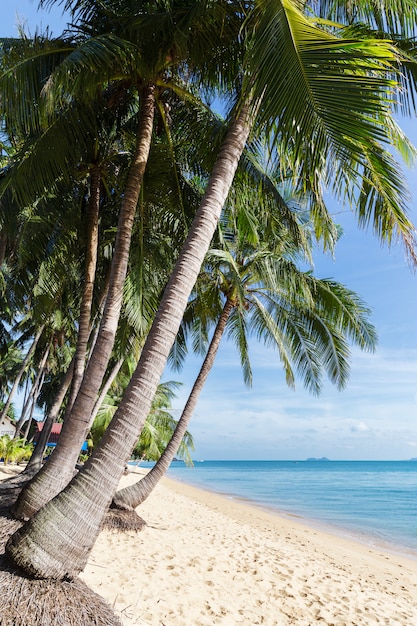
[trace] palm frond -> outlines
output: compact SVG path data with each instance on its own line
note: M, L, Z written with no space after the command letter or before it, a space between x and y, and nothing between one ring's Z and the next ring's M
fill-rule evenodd
M245 97L251 97L258 103L257 122L263 132L275 133L275 141L280 154L292 159L294 171L313 188L335 179L356 187L356 195L361 185L363 172L371 162L374 176L377 168L380 175L370 182L377 192L371 196L375 204L368 204L369 213L381 206L397 218L403 212L407 198L406 187L399 174L400 167L391 168L381 145L390 143L392 136L386 126L386 120L390 119L394 97L399 84L398 65L401 57L391 42L378 39L347 39L333 34L309 21L289 0L278 2L262 0L247 22L254 42L250 50L249 68ZM387 219L384 224L388 231L377 231L380 237L389 241L397 233L402 239L412 258L414 254L410 242L413 236L411 225L402 219L394 220ZM339 171L345 171L344 177L340 177ZM392 178L392 186L387 182Z

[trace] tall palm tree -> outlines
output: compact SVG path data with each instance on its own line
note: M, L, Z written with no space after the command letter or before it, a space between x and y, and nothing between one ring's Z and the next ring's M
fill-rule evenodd
M369 311L357 296L342 285L329 280L318 280L309 272L300 272L291 257L304 256L306 251L296 251L291 244L288 232L283 230L274 245L271 231L267 241L248 244L241 235L232 239L229 231L225 250L211 250L207 256L203 273L202 290L208 293L198 293L213 308L213 303L220 294L222 306L204 361L185 405L174 434L157 463L140 481L115 493L111 507L133 510L146 499L168 468L176 453L191 418L200 394L212 367L224 333L234 341L240 353L245 382L250 385L252 378L248 354L248 336L253 334L268 345L276 348L285 372L287 383L293 387L295 379L294 366L308 390L318 394L321 387L321 372L326 370L331 381L340 389L347 383L349 349L347 339L365 349L374 350L376 337L375 331L367 319ZM191 317L198 321L198 314Z
M367 179L376 186L378 173L379 192L365 208L367 218L373 217L374 228L384 240L399 232L412 254L412 227L403 210L402 184L378 141L385 138L383 120L390 116L387 106L387 89L394 84L385 77L385 68L396 61L396 53L387 43L373 40L344 40L326 32L303 17L289 0L277 1L262 0L251 13L252 20L248 22L248 57L244 66L244 102L236 109L206 188L201 204L163 296L155 321L150 331L137 367L120 405L102 441L82 470L59 495L42 508L27 524L10 538L6 550L9 557L27 572L35 576L60 578L74 575L83 568L130 452L143 425L192 290L215 230L241 156L255 120L272 132L277 128L281 146L285 146L302 173L309 169L311 175L306 179L313 183L312 171L317 181L322 171L328 179L332 170L346 169L347 175L357 184L360 172L366 169ZM307 145L314 144L314 149L307 152Z
M93 351L71 410L71 419L65 420L59 447L51 460L36 477L30 486L37 502L36 507L42 506L44 501L61 490L71 477L79 450L80 442L85 436L89 424L90 414L110 357L121 307L123 287L126 274L131 232L145 166L147 160L152 132L154 104L152 90L145 90L143 95L141 119L139 123L140 130L126 191L122 204L119 219L108 294L98 336ZM49 494L45 494L45 487L49 482L50 488ZM62 465L62 457L66 462Z
M88 36L56 69L50 77L44 90L53 102L66 103L70 94L75 98L84 99L105 86L109 104L138 92L141 106L137 132L137 140L122 201L113 256L109 290L97 338L76 397L64 424L56 454L21 496L15 510L20 517L27 517L62 489L71 477L81 443L85 436L98 392L110 357L120 312L133 224L151 141L155 106L165 121L167 108L165 92L172 89L183 97L186 93L182 85L176 83L174 79L175 68L186 58L189 64L192 57L188 51L202 58L201 46L195 46L192 28L201 29L203 23L210 38L210 52L224 36L221 26L227 3L221 3L221 10L212 12L211 22L204 21L208 12L201 3L197 12L193 6L177 11L170 10L166 13L162 31L159 23L154 23L155 31L149 31L144 11L150 8L127 0L123 3L109 1L104 8L92 2L67 2L67 8L72 8L75 18L80 17L79 31ZM209 44L208 37L205 41L206 49ZM158 47L154 42L157 34ZM101 54L97 63L98 49Z

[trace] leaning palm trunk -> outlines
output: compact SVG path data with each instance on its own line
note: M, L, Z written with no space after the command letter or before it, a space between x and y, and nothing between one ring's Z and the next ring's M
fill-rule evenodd
M13 509L14 515L20 519L28 519L46 503L64 488L72 478L81 447L87 433L91 415L110 357L118 324L123 296L123 288L127 270L131 237L135 213L151 143L154 115L154 88L150 86L144 88L138 131L136 150L130 169L120 212L108 294L98 336L71 412L64 423L57 448L49 461L21 493Z
M22 439L26 444L29 434L30 428L32 424L33 416L37 400L40 394L41 389L43 385L45 377L45 370L43 370L41 376L38 380L36 386L34 390L32 388L33 393L31 397L31 404L28 417L26 423L24 433Z
M73 360L65 375L58 392L48 413L38 440L31 457L22 475L26 477L35 475L41 468L45 449L46 448L53 425L56 421L66 394L70 386L73 372Z
M100 201L100 185L101 181L100 170L98 166L92 166L90 174L90 197L88 206L87 227L87 249L84 274L84 284L80 310L77 341L74 359L74 368L67 408L66 412L69 414L73 405L81 383L85 369L88 342L91 330L91 316L94 286L97 262L98 238L99 211Z
M83 468L63 491L46 505L9 539L6 548L7 553L12 562L29 574L41 578L60 578L76 576L85 566L90 551L99 532L101 523L109 507L126 463L142 429L186 308L187 302L216 229L223 205L226 199L250 131L250 121L248 108L244 107L236 119L232 122L209 180L207 188L181 253L169 280L137 366L118 409L101 442Z
M226 302L213 334L207 353L176 427L172 437L158 461L150 471L139 481L117 492L112 500L112 507L124 510L132 510L144 502L167 471L181 443L197 403L200 394L211 370L228 320L233 308L233 300L229 297Z
M21 416L16 425L16 429L14 439L20 438L23 425L28 420L28 414L31 410L31 406L33 406L35 396L38 397L40 390L40 382L43 381L45 369L51 346L52 346L52 337L48 346L44 353L40 362L38 368L34 382L22 409Z
M104 401L106 395L117 376L124 362L124 359L119 359L116 363L109 375L100 392L100 394L96 402L91 415L89 427L91 428L101 406Z
M93 354L99 332L100 326L98 320L102 319L104 314L105 306L106 301L110 286L111 272L111 267L108 269L104 278L104 284L100 298L95 316L95 319L92 320L92 333L89 339L90 345L87 355L87 365L92 355Z
M0 414L0 421L2 421L6 415L9 408L13 399L15 393L20 383L21 379L30 360L35 350L37 344L43 332L45 325L42 325L38 330L21 366L8 397L8 398Z

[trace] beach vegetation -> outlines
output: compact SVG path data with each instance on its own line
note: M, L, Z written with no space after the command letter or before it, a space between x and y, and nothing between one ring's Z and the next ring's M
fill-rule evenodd
M16 412L15 408L13 404L10 404L7 411L7 417L13 422L17 421L16 420ZM5 403L0 401L0 409L2 409L4 405L4 404Z
M225 212L220 224L218 248L209 250L184 316L183 331L193 336L193 343L205 352L204 359L172 437L158 461L144 477L115 494L111 508L134 511L150 494L167 470L174 457L197 404L198 398L213 366L222 339L225 335L235 344L240 356L244 380L249 387L253 383L249 354L249 338L253 336L275 350L284 370L287 384L293 388L297 377L313 394L319 394L324 372L340 390L348 383L350 345L356 345L365 350L374 350L376 343L376 332L369 320L370 312L366 305L354 292L332 280L315 278L310 270L304 272L298 268L312 258L306 242L314 242L308 220L299 208L300 228L305 228L304 247L300 248L298 235L294 241L290 231L264 213L257 219L260 208L253 199L251 220L244 219L238 210ZM295 199L290 197L286 203L296 205ZM212 334L207 348L207 337Z
M86 132L85 115L93 116L96 92L106 96L105 108L115 114L115 128L122 132L123 124L113 103L128 103L136 138L129 146L128 174L123 184L114 245L98 330L85 367L90 318L79 338L79 381L71 410L64 422L65 436L35 484L48 487L48 497L57 496L46 504L40 489L27 516L40 509L6 544L7 559L35 578L72 579L83 569L126 464L142 430L193 289L207 255L239 166L245 165L245 151L250 142L265 141L281 172L291 175L295 188L310 195L309 214L315 236L326 245L334 236L334 226L323 198L327 189L354 210L360 226L370 226L384 243L400 238L411 260L415 261L414 230L406 211L408 196L399 168L389 149L406 145L391 116L400 81L395 77L404 57L389 40L349 33L302 13L299 4L286 0L261 0L245 7L228 1L187 3L67 0L63 4L72 14L80 39L55 42L44 57L56 64L42 80L31 81L38 52L14 65L11 56L1 78L2 114L7 130L18 127L20 137L38 135L14 173L30 172L35 162L30 155L42 153L42 140L56 132L66 150L46 151L37 188L39 194L78 170L86 138L94 137L93 145L100 145L99 134ZM182 247L168 280L129 383L102 440L80 472L68 483L112 354L122 306L136 211L141 208L144 174L153 143L163 131L170 147L170 93L196 105L194 92L216 96L215 86L225 99L225 122L217 141L203 144L208 155L201 173L205 191L191 225L179 242ZM227 248L209 256L212 265L227 266L238 275L237 261ZM314 300L314 289L330 302L338 288L320 288L304 277ZM323 349L322 356L336 381L339 360ZM90 195L97 199L93 177L98 161L88 159L93 165L88 174ZM5 187L22 194L11 171ZM277 201L275 217L285 222L286 208ZM343 353L343 343L335 333L336 351ZM345 309L344 330L350 332L349 314ZM195 139L189 144L190 155L195 149ZM64 159L76 153L76 163ZM237 326L243 322L234 308ZM21 189L37 189L31 182ZM20 75L22 90L15 88ZM161 116L156 125L155 111ZM320 339L319 319L316 330Z
M10 394L10 389L17 376L22 360L22 352L10 338L1 344L0 377L0 410L2 415L6 400ZM13 411L12 404L13 396L9 403L9 407L6 409L6 413L10 416L11 411Z
M172 400L175 396L175 390L179 384L172 381L160 384L153 400L151 409L139 438L132 452L132 458L139 460L157 461L160 457L175 430L177 422L172 414ZM100 407L90 431L91 445L91 451L100 442L116 410L129 379L125 374L118 378L117 383L113 385ZM179 445L178 456L185 460L188 464L192 464L191 452L194 448L192 434L185 432Z
M0 460L2 460L4 464L14 463L16 464L28 460L33 450L33 445L28 443L22 438L16 439L6 434L0 437Z

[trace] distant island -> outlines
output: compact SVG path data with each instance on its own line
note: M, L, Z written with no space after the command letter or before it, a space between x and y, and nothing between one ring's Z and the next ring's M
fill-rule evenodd
M326 457L317 458L313 457L310 457L305 460L309 462L314 461L328 461L330 460Z

